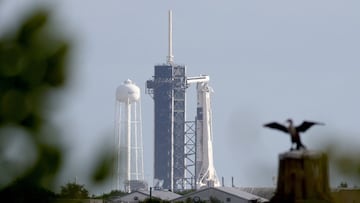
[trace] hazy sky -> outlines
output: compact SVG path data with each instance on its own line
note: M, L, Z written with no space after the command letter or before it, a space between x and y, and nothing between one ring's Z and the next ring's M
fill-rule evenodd
M331 140L336 140L338 148L356 149L360 142L360 95L359 91L360 83L360 1L335 0L269 1L254 0L204 1L134 1L112 0L103 1L71 0L52 1L4 0L0 2L0 26L13 24L20 13L24 13L38 2L46 2L54 13L56 22L73 42L74 46L68 87L59 98L59 109L54 120L62 130L70 158L67 162L62 181L66 182L77 177L80 182L87 183L86 171L96 152L103 147L110 147L113 140L115 100L115 90L124 80L131 78L142 90L142 103L145 174L147 180L152 183L153 165L153 101L149 95L145 95L145 82L154 75L154 65L166 62L167 50L167 11L173 9L173 44L176 64L187 64L187 76L210 75L210 84L215 91L212 97L215 166L219 177L225 177L225 185L230 185L231 176L235 176L235 186L273 186L272 177L277 175L278 154L290 148L289 138L280 132L262 128L263 124L270 121L284 122L289 117L299 124L304 119L325 122L326 126L315 127L303 136L304 144L310 149L320 149ZM193 120L196 108L195 84L188 91L187 120ZM331 171L331 185L337 185L342 180Z

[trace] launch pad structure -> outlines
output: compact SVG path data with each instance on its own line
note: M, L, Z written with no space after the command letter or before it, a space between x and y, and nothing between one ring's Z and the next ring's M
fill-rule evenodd
M212 136L212 124L210 98L211 89L208 85L209 80L209 76L205 75L190 77L186 77L186 67L182 65L178 65L174 63L172 49L172 12L169 10L169 53L166 64L159 65L155 65L153 80L146 80L146 93L152 96L154 104L154 188L167 189L174 191L179 191L187 189L195 189L206 186L220 186L214 166L213 159ZM197 112L195 121L186 121L186 90L190 85L195 83L197 84Z

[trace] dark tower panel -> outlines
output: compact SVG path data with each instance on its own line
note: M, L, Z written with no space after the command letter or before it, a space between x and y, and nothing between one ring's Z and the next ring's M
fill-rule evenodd
M146 84L148 92L153 95L154 103L154 132L154 145L154 173L155 185L167 189L179 189L181 183L184 178L185 163L184 160L184 144L185 122L185 90L186 86L185 73L185 66L167 65L159 65L155 66L155 74L153 80L148 80Z

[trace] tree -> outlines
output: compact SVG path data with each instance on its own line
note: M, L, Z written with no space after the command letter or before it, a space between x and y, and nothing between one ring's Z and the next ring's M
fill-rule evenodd
M59 38L58 34L52 30L48 23L49 15L46 10L39 9L33 12L22 21L18 26L14 26L14 30L0 36L0 162L3 163L0 168L0 199L12 202L48 202L53 195L45 189L51 187L62 162L62 148L56 141L56 129L49 123L50 109L44 109L52 102L49 96L55 90L63 86L66 80L66 63L68 55L69 43ZM15 154L22 155L22 160L6 157L7 151L20 150ZM18 142L24 142L24 148L11 149L11 143Z
M76 183L67 183L65 186L61 186L60 198L73 199L82 199L89 198L89 194L88 190L83 186L85 185L80 185Z

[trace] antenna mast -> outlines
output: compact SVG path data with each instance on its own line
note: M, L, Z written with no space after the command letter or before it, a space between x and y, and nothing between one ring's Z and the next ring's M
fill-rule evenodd
M169 34L168 38L169 42L167 43L169 43L168 52L169 56L168 54L167 60L168 64L173 64L174 62L174 58L172 50L172 10L169 10L169 19L168 36Z

